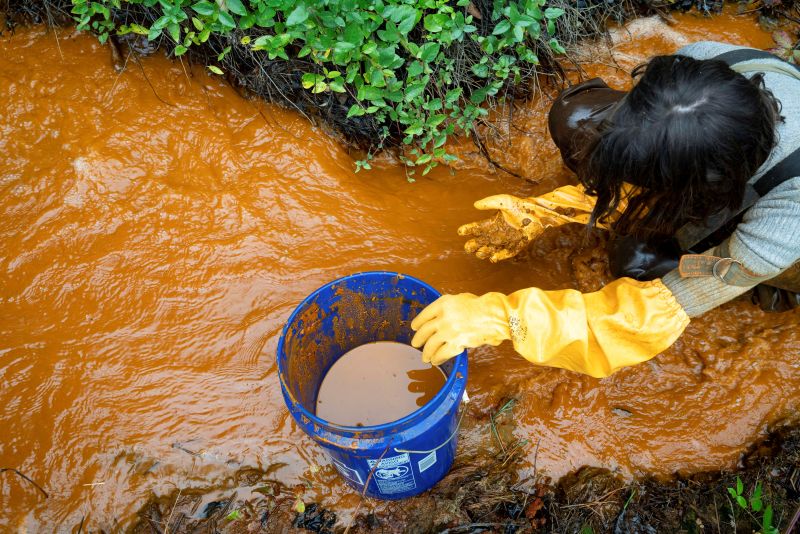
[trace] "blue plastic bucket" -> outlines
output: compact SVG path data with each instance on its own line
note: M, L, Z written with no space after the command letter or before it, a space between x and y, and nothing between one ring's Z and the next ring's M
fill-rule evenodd
M442 366L448 377L445 384L432 400L404 418L382 425L362 427L339 426L314 416L317 393L324 376L337 359L357 346L376 341L394 341L409 344L413 333L409 322L426 306L441 295L431 286L410 276L384 271L354 274L329 283L308 296L293 312L283 330L277 349L277 360L283 395L291 414L303 430L323 447L335 467L349 485L361 492L367 482L366 495L381 499L401 499L418 494L430 488L447 473L452 464L456 449L457 415L467 382L467 358L466 351Z

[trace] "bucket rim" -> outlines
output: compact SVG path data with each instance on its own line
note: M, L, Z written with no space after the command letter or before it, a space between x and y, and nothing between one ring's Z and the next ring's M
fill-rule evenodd
M397 432L416 420L427 415L446 400L452 390L458 387L457 383L466 380L468 367L467 350L463 351L452 359L453 366L444 384L432 399L416 410L399 419L378 425L362 426L351 426L341 425L319 418L294 398L284 379L286 372L284 361L280 356L285 354L285 338L289 328L298 314L304 311L305 305L313 300L320 294L332 286L349 280L378 275L392 277L407 278L423 287L437 298L441 296L440 292L427 283L413 276L393 271L378 270L354 273L335 279L321 286L304 298L295 308L285 323L280 336L276 350L279 380L284 397L294 418L304 427L311 425L331 431L355 436L378 435L389 432ZM298 417L295 410L303 417Z

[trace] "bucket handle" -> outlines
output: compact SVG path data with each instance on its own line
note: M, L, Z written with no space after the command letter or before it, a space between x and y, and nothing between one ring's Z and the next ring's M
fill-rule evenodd
M441 444L434 448L429 450L417 450L399 449L395 447L394 450L397 453L429 454L442 448L448 444L457 434L467 410L464 408L460 416L456 427L449 437ZM462 399L463 403L468 404L470 399L465 390Z

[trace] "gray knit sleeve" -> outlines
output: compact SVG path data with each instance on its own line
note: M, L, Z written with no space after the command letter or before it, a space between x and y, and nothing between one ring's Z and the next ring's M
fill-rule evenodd
M800 259L800 177L796 177L780 185L757 202L746 214L729 239L728 245L731 257L740 261L745 268L759 275L773 277L778 275ZM683 278L674 269L662 279L690 317L696 317L747 291L748 287L730 286L712 277Z

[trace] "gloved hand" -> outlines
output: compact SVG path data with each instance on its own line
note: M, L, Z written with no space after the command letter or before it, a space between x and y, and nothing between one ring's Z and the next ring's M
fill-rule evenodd
M548 228L573 222L587 225L595 203L595 197L587 195L582 186L563 186L541 196L524 199L510 195L494 195L475 202L474 206L480 210L499 210L499 214L487 219L463 225L457 230L459 235L472 237L465 244L464 248L469 253L474 253L480 259L488 259L492 262L504 260L515 256ZM626 204L624 198L635 186L627 186L623 193L623 200L618 207L617 213L624 211ZM604 229L604 224L597 225Z
M517 352L534 364L568 369L600 378L608 376L620 368L633 365L650 359L670 346L681 334L689 321L688 316L660 279L644 283L622 277L596 292L584 294L574 290L544 291L536 288L524 289L506 296L499 293L444 295L424 309L410 324L416 333L411 343L416 347L424 346L423 360L438 366L465 349L487 344L495 346L506 340L511 340Z

